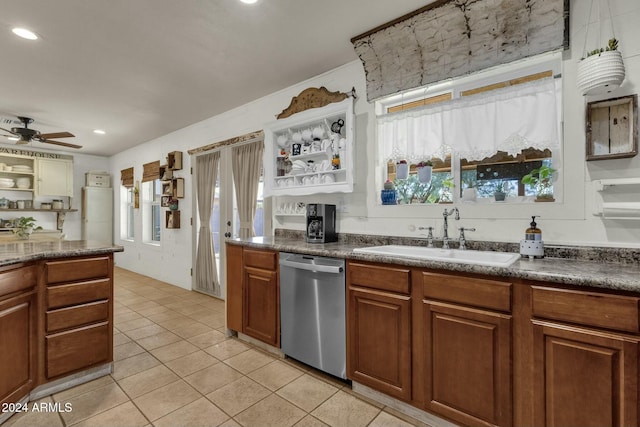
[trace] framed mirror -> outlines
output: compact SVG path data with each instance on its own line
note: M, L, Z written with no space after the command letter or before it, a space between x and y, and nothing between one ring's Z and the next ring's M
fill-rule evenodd
M633 95L588 103L586 115L586 161L633 157L637 155L638 145L637 95Z

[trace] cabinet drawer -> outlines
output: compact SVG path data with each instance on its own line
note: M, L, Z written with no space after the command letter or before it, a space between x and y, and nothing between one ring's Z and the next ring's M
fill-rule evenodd
M18 267L12 266L12 268L0 269L0 298L5 295L32 288L36 286L37 281L35 267L33 266L26 266Z
M111 283L110 279L102 279L91 281L47 287L46 293L47 295L47 308L51 309L101 300L109 299L111 296Z
M506 312L511 312L511 302L512 284L508 282L441 274L426 272L421 272L421 278L424 298L452 302L494 310Z
M635 333L640 332L640 323L638 305L640 298L607 294L601 293L532 286L532 312L535 317L550 319L585 325Z
M252 267L265 269L275 271L277 268L277 253L272 251L257 250L244 248L243 255L244 265L247 267Z
M63 332L45 337L46 349L46 378L52 378L88 367L103 362L105 363L111 361L110 338L110 324L106 322L99 324Z
M410 292L410 269L402 267L397 267L386 265L365 264L352 262L349 262L347 268L347 283L351 286L359 286L407 294Z
M51 284L91 279L96 278L109 277L110 264L108 256L103 257L98 257L78 259L51 261L46 262L45 275L47 284Z
M109 301L99 301L91 303L49 311L46 314L46 327L48 333L70 328L108 320L109 312Z

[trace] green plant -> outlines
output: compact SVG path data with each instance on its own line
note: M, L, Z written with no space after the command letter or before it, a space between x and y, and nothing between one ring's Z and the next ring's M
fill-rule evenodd
M14 229L12 230L14 234L18 235L18 237L24 239L28 239L32 232L38 230L42 230L42 227L36 225L36 220L32 217L20 217L14 221Z
M553 174L556 170L547 165L543 165L536 169L533 169L530 173L523 176L521 182L526 185L529 185L535 188L537 199L553 199Z
M495 191L493 192L498 193L506 193L508 189L508 183L505 181L501 180L496 184Z
M429 166L433 166L433 164L431 160L424 160L417 163L416 166L418 168Z
M587 52L587 57L595 55L598 55L603 52L608 51L616 51L618 47L618 40L614 38L613 38L608 41L607 47L603 48L595 49L591 51Z

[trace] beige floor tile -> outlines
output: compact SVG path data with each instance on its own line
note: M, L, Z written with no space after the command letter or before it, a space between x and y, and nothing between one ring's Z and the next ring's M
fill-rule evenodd
M212 314L213 315L206 316L199 319L200 322L208 326L216 329L225 326L225 319L224 315Z
M202 334L212 331L212 328L202 323L191 320L190 322L186 322L177 324L170 324L166 325L167 329L183 338L187 339Z
M72 398L67 401L61 401L61 403L70 403L72 410L69 412L63 412L61 415L66 425L70 425L82 421L128 401L129 399L116 383L113 383L104 387L96 389Z
M134 399L134 403L150 421L154 421L196 400L201 397L199 393L182 380L180 380L160 388Z
M138 340L144 338L161 333L167 330L161 326L154 323L150 325L140 328L131 330L124 332L129 337L134 340Z
M124 344L119 345L114 347L113 352L113 357L114 361L122 360L145 352L145 349L133 341L131 341Z
M312 412L310 414L331 426L339 426L362 427L368 425L379 413L380 409L362 401L351 395L340 390Z
M197 320L200 318L208 316L212 314L212 310L203 306L200 306L198 303L197 308L196 308L190 312L184 314L187 316L195 320Z
M123 333L114 333L113 339L113 343L114 347L123 344L127 343L131 341L131 339Z
M257 383L246 377L242 377L206 395L207 398L229 415L234 416L271 394L269 390Z
M133 311L129 309L125 309L127 310L126 312L118 313L113 312L116 316L115 321L118 325L134 320L142 319L143 317L142 315ZM125 310L120 310L123 311Z
M218 426L219 427L242 427L240 424L231 418L229 419Z
M141 328L146 326L153 325L153 322L146 318L142 317L137 319L124 322L121 323L116 320L116 325L120 331L125 332L135 329Z
M274 357L268 355L260 351L253 349L248 350L248 351L241 353L226 360L224 362L241 372L247 374L265 365L274 361Z
M231 418L226 414L205 398L201 398L153 422L155 427L199 427L218 426Z
M171 310L159 304L157 306L153 307L146 308L141 310L136 311L143 316L146 317L149 315L161 313Z
M252 406L234 417L236 421L245 426L257 426L268 427L272 426L277 427L291 426L300 420L306 415L303 411L276 395L272 394L271 395Z
M156 348L164 346L181 340L181 338L174 334L168 331L166 331L161 333L137 340L138 344L139 344L147 350L152 350Z
M189 354L195 352L199 350L196 346L184 340L182 340L171 344L151 350L151 353L162 362L164 363L178 358Z
M160 364L158 360L149 353L145 352L135 356L119 361L114 362L114 369L111 375L114 379L118 380L151 368Z
M279 360L276 360L248 374L249 377L273 391L274 391L289 383L304 374L303 372L290 365Z
M135 406L130 400L126 402L81 422L72 426L75 427L111 427L115 426L138 427L142 427L148 424L149 422L139 410Z
M28 403L28 412L18 412L2 424L3 427L63 427L64 425L58 413L54 411L36 412L32 411L34 403L40 407L40 403L49 404L53 404L51 397L46 397L36 401Z
M410 425L418 427L432 427L428 424L414 418L395 409L387 406L385 406L382 412L389 414L394 417L402 420Z
M293 426L296 427L327 427L327 424L326 424L314 417L310 415L307 415L297 423Z
M308 412L310 412L338 392L338 389L327 383L307 374L299 377L276 392L279 395Z
M228 339L206 348L203 350L220 360L225 360L236 355L246 351L250 349L249 346L236 339Z
M186 381L203 394L206 394L216 390L223 386L236 380L242 376L242 374L226 365L223 363L218 363L202 370L196 372L184 378Z
M369 424L369 427L413 427L414 425L383 411Z
M210 366L219 362L217 359L201 350L195 352L185 356L166 362L165 365L182 377L185 377L193 373Z
M187 317L179 313L169 309L168 310L158 313L145 316L154 322L163 326L170 324L173 319Z
M88 392L98 388L101 388L114 383L114 380L108 375L101 377L83 384L79 385L55 394L52 396L55 402L65 402L74 397Z
M145 298L145 301L137 303L131 304L127 307L130 309L136 312L140 313L140 310L151 308L161 307L161 305L154 301Z
M120 386L130 398L135 398L176 381L180 378L175 373L162 364L157 366L122 379L117 382Z
M188 339L191 343L201 348L206 348L216 344L223 341L227 339L225 335L217 331L212 330L203 334L197 335Z

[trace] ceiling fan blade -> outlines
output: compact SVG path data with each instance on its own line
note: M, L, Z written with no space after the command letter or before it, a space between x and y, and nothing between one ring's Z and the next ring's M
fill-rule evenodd
M61 138L74 137L76 136L68 132L58 132L56 133L50 133L40 134L39 137L44 139L55 138Z
M73 148L78 149L82 148L82 146L68 143L64 142L57 141L45 139L44 139L40 142L46 143Z
M1 130L5 131L13 135L18 135L18 134L13 132L10 130L3 128L0 127L0 131Z

